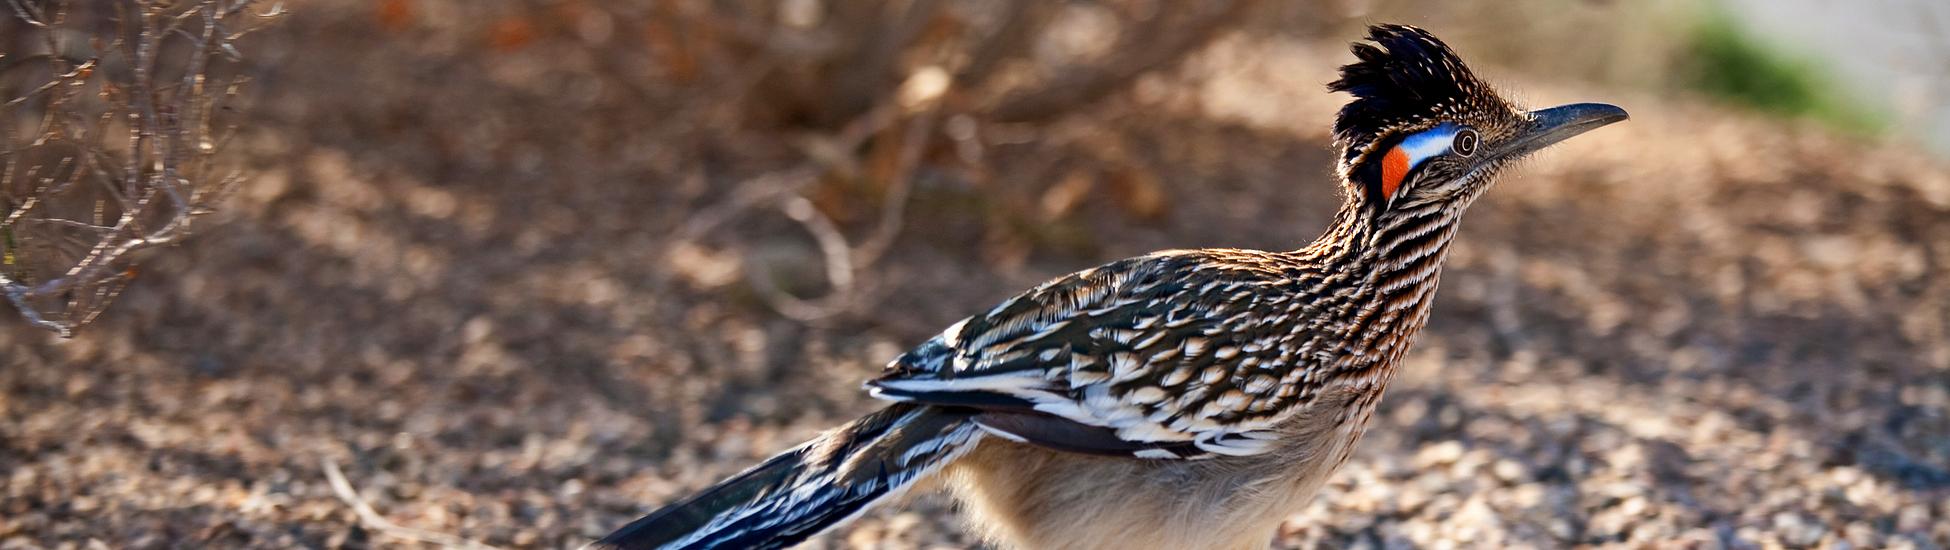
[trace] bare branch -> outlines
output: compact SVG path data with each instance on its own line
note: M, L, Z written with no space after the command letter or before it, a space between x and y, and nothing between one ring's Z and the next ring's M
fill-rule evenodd
M1039 0L1010 0L1005 6L1000 25L990 36L976 42L969 60L956 75L956 80L959 85L971 88L980 88L994 73L996 68L1003 60L1026 55L1037 35L1052 18L1050 13L1061 6Z
M1124 31L1116 50L1123 53L1093 65L1068 69L1045 86L1004 98L990 113L994 120L1004 122L1025 122L1045 119L1097 100L1123 89L1145 73L1173 65L1217 37L1256 3L1252 0L1219 0L1197 3L1195 8L1184 10L1160 10L1135 28ZM1193 12L1179 17L1171 15L1182 11Z
M813 236L819 247L825 264L827 279L833 290L817 300L808 300L795 297L776 286L769 277L753 273L748 274L753 284L770 307L784 316L801 321L812 321L827 318L845 311L854 296L854 276L858 269L852 259L852 248L834 223L803 197L794 196L780 205L780 209L790 218L799 223Z
M4 103L0 103L0 110L14 107L42 94L52 90L61 85L68 83L74 79L82 77L85 73L92 70L95 64L95 60L90 60L68 73L60 75L44 84L17 97Z
M915 118L902 134L903 139L894 170L889 182L886 198L882 203L881 216L873 231L855 251L861 268L870 267L883 257L897 237L904 223L905 212L913 186L914 173L919 163L921 154L933 132L939 112L930 110Z
M362 525L388 536L418 543L431 544L447 548L461 548L491 550L497 547L449 534L398 525L385 518L360 496L333 459L326 457L321 460L321 468L334 494L352 509Z
M7 0L17 17L27 24L39 27L44 27L47 25L42 20L46 17L40 11L33 6L19 0Z
M212 120L236 94L240 77L214 75L236 71L234 38L267 25L283 10L278 4L260 12L248 9L260 0L204 0L189 2L134 0L79 4L74 11L66 0L6 0L12 16L39 30L41 53L12 52L0 77L0 87L27 82L16 95L0 98L0 116L39 119L34 135L6 135L1 146L0 215L0 293L29 323L65 335L98 316L132 278L131 255L140 250L170 244L188 235L195 217L206 212L242 177L236 169L223 167L216 156L235 126ZM57 40L72 18L77 29L103 29L86 54L61 49L78 47L74 39ZM126 67L108 72L100 67Z

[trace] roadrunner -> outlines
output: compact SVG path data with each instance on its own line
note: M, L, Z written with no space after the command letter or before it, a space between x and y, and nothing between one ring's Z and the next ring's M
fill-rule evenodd
M631 523L593 545L597 548L778 548L796 544L928 479L950 487L984 536L1001 546L1034 549L1265 548L1284 517L1299 509L1349 456L1408 345L1426 321L1443 261L1464 210L1484 192L1503 165L1544 147L1628 116L1614 105L1576 104L1532 111L1520 110L1475 77L1450 48L1423 30L1406 26L1374 26L1329 89L1352 95L1334 125L1344 200L1329 231L1305 248L1283 252L1230 249L1172 250L1118 261L1058 278L964 320L893 360L866 389L892 405L833 430L719 484Z

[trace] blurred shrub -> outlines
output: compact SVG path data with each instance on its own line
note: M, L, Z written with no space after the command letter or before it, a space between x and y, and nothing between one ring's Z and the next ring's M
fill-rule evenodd
M217 155L230 137L230 107L243 80L235 74L236 40L257 29L279 12L253 0L175 2L142 0L71 2L60 0L9 0L0 15L0 146L0 294L30 323L66 335L101 312L134 274L131 253L173 243L187 235L192 221L240 179Z
M589 43L587 53L611 78L646 98L689 107L673 116L709 120L694 127L735 127L727 143L768 142L768 137L791 136L801 158L739 185L738 194L762 199L743 201L738 210L782 212L815 239L823 269L759 268L748 271L752 283L776 310L801 319L827 316L848 308L856 273L866 274L905 227L911 205L919 217L935 214L928 205L957 204L956 214L982 217L987 241L1015 251L1062 237L1039 213L1053 184L1045 181L996 181L992 143L1042 139L1066 123L1074 134L1102 135L1073 128L1102 123L1105 117L1082 117L1153 72L1170 69L1250 18L1257 0L1222 0L1184 4L1146 0L1047 2L1040 0L783 0L635 3L533 2L522 23L497 23L496 44L520 44L577 35L575 20L598 20L623 31ZM1141 170L1100 138L1048 145L1053 157L1072 159L1077 181L1104 181L1117 205L1138 219L1159 216L1164 206L1154 178L1128 176ZM799 273L822 273L831 291L817 301L796 298L810 287ZM947 197L916 185L916 181L957 182L932 189L974 189L973 196Z
M1684 86L1723 100L1777 115L1813 118L1846 130L1873 132L1881 125L1875 118L1843 96L1817 65L1781 52L1747 33L1728 15L1719 11L1707 11L1690 30L1685 53Z

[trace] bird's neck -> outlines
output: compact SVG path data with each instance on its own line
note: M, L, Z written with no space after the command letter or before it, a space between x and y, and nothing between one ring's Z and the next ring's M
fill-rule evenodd
M1346 274L1360 274L1382 286L1378 290L1387 291L1393 288L1433 279L1437 273L1459 226L1462 208L1457 205L1439 203L1401 206L1385 213L1357 201L1351 200L1338 211L1332 224L1322 236L1298 252L1312 257L1314 263Z
M1312 262L1328 276L1354 288L1342 310L1350 350L1379 359L1379 363L1392 365L1406 348L1410 337L1424 325L1435 292L1441 267L1460 224L1461 206L1440 204L1402 205L1385 213L1351 200L1336 216L1335 222L1321 238L1299 252L1312 257Z

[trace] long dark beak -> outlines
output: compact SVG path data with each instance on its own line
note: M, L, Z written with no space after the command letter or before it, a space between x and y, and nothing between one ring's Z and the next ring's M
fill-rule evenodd
M1512 157L1527 154L1599 127L1625 120L1630 116L1620 107L1607 104L1593 103L1577 103L1528 112L1532 121L1529 128L1507 143L1502 149L1500 156Z

